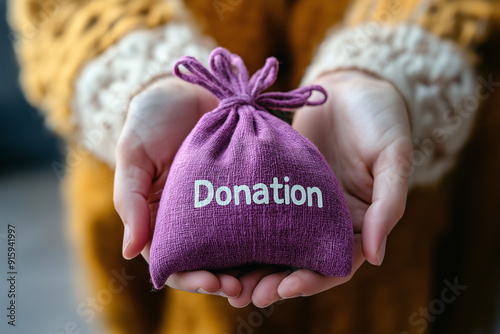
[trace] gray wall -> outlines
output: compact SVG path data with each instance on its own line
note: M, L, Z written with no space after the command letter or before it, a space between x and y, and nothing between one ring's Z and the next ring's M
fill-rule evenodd
M6 15L6 0L0 0L0 173L39 165L49 166L53 160L61 161L60 154L58 148L62 145L57 143L56 137L43 127L43 119L38 111L32 108L25 100L20 90L17 78L18 74L18 67L11 42L12 36L5 19Z

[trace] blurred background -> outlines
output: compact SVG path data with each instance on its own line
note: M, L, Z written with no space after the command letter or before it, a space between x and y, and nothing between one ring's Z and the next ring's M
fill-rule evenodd
M60 160L60 155L56 138L41 125L43 121L38 112L29 106L24 99L19 87L17 79L17 67L14 52L11 43L12 36L5 20L6 12L6 0L0 0L0 127L0 172L5 173L14 172L37 166L50 166L51 161Z
M48 334L73 333L94 333L94 323L86 323L77 312L78 307L90 297L79 293L75 287L78 277L65 236L63 201L60 192L60 178L52 167L52 163L63 163L63 144L43 126L43 120L39 112L30 107L23 97L17 81L18 70L8 27L5 21L6 11L6 0L0 0L0 237L0 310L0 333L37 333ZM476 224L482 218L473 216L475 208L469 205L478 192L474 187L456 187L456 196L460 200L454 200L454 207L458 208L452 218L454 226L448 242L443 242L439 250L441 257L436 260L436 280L439 284L444 277L453 277L458 273L466 275L459 270L466 257L472 263L480 262L482 257L472 251L480 248L484 236L478 237L465 248L459 241L468 238L469 231L477 231ZM4 316L8 301L6 294L8 288L6 280L7 273L6 258L8 224L16 225L17 305L17 322L15 328L8 326ZM487 141L492 146L491 151L498 152L498 148L490 138L481 137L470 145L463 159L475 162L481 159ZM471 175L481 175L481 166L478 162L477 170L467 164L455 174L454 178L467 180ZM471 287L478 288L489 274L472 270ZM451 309L437 320L444 321L458 314L467 314L469 307L462 313L452 313ZM468 300L462 299L464 304L480 305L481 299L472 297ZM487 266L494 273L499 261L495 263L488 262ZM437 284L433 295L438 296L443 286ZM500 320L491 334L500 333ZM485 117L483 128L493 124ZM481 184L490 184L492 180L486 179ZM479 295L471 289L469 296ZM490 291L493 299L497 298L494 291ZM492 227L500 222L491 220ZM482 217L484 222L491 217ZM75 326L82 332L74 331ZM477 131L485 137L485 132ZM469 197L460 195L468 193Z
M62 145L43 125L43 120L39 112L30 107L23 97L17 81L18 70L6 20L6 0L0 0L0 205L0 265L2 278L0 284L0 307L1 311L0 333L35 333L52 334L67 333L68 324L75 322L82 329L82 333L92 333L88 326L76 312L78 305L86 299L76 295L73 283L75 274L65 237L64 227L62 223L63 214L59 189L60 181L50 164L54 162L62 162ZM16 328L7 325L6 310L9 300L7 296L7 229L8 223L16 227L17 311Z

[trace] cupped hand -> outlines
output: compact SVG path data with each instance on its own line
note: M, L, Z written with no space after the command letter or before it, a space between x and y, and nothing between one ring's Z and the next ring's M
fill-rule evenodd
M408 187L408 173L404 168L411 158L411 135L407 111L402 97L392 85L380 79L358 71L344 71L325 75L316 82L327 90L329 98L325 105L318 107L306 107L296 112L293 126L316 144L333 169L343 189L352 216L355 235L353 270L350 276L342 278L326 277L306 269L301 269L293 272L270 266L262 267L243 272L237 271L216 272L200 271L184 272L171 275L166 284L174 288L191 292L202 292L227 296L232 306L242 307L251 302L260 307L265 307L281 299L313 295L348 281L366 259L372 264L380 265L384 257L386 237L401 217L404 211ZM115 176L115 206L125 224L124 243L124 257L131 258L141 253L148 261L151 236L161 193L171 163L181 143L203 114L216 106L216 100L201 88L187 84L176 78L168 78L157 82L134 97L130 104L126 123L117 147L117 164Z
M217 100L205 90L174 77L168 77L155 81L133 97L129 105L126 121L117 146L114 191L114 199L115 207L124 224L123 257L130 259L141 253L148 262L151 239L161 194L172 162L176 153L183 141L203 114L217 106ZM235 297L240 294L241 286L235 276L219 273L211 273L207 271L181 272L170 276L166 284L173 288L191 292L206 292Z
M239 277L242 287L241 294L236 298L230 298L229 303L238 308L252 302L261 308L283 299L316 294L348 281L366 260L374 265L381 265L384 257L387 237L404 213L408 189L408 172L405 168L411 161L412 146L409 119L404 100L392 84L376 77L359 71L340 71L323 75L314 83L324 86L329 96L327 102L320 107L304 107L296 112L293 123L294 128L313 142L323 154L333 170L342 187L351 213L355 236L354 243L353 269L351 275L343 278L323 276L304 268L290 273L282 270L265 269L253 271Z

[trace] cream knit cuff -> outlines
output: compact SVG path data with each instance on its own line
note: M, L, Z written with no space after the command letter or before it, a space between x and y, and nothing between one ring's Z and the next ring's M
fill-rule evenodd
M410 177L410 185L431 183L436 181L452 167L460 149L469 135L478 103L474 96L475 83L474 71L463 53L458 50L451 42L440 39L416 25L408 24L389 26L368 24L350 28L333 30L322 43L302 82L303 85L309 84L320 75L327 72L344 69L358 69L373 73L392 82L404 96L409 109L414 147L413 164Z
M102 54L85 65L76 83L76 90L73 102L73 108L77 123L80 129L81 143L97 157L113 167L115 166L115 151L118 140L125 121L128 104L131 96L157 77L171 75L174 63L181 57L185 55L191 55L207 65L210 52L215 46L215 42L211 39L204 36L190 23L180 22L174 22L152 30L135 31L123 37L119 42Z

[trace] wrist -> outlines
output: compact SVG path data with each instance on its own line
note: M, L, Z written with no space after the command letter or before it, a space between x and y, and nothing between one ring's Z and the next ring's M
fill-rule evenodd
M324 86L328 91L331 86L333 90L342 89L354 89L358 90L370 88L376 88L389 94L392 94L402 101L405 110L404 110L409 122L411 123L411 119L407 102L401 91L390 81L374 73L365 70L357 69L342 69L340 70L330 71L323 74L318 77L315 83Z
M390 81L385 79L381 77L376 74L363 70L359 69L341 69L343 70L338 70L326 72L321 75L316 79L316 83L320 85L326 85L326 86L334 84L335 85L342 84L340 85L351 84L374 84L384 86L389 90L393 90L402 96L394 85Z
M172 75L162 75L150 81L144 85L134 94L130 97L127 114L143 113L149 110L155 113L161 112L162 110L185 109L195 114L198 119L205 113L215 108L219 101L205 89L184 81Z

